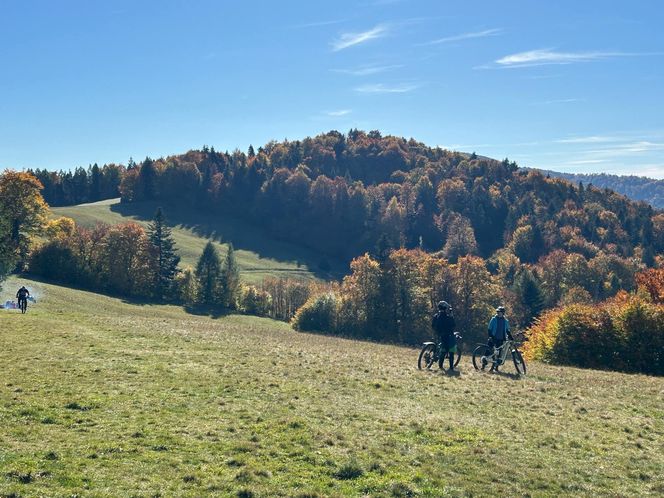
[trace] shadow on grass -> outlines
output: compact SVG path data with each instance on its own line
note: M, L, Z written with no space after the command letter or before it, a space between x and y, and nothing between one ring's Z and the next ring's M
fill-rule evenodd
M499 371L486 372L492 375L507 378L514 380L519 380L523 377L521 375L517 373L512 373L504 372L497 370Z
M192 315L199 316L209 317L213 319L217 319L232 314L230 310L226 310L207 306L184 306L183 308L187 313Z
M155 305L179 305L179 303L173 302L167 302L141 297L132 297L114 293L101 289L97 289L83 285L76 285L75 283L58 281L59 280L41 276L33 273L27 272L13 275L18 278L24 277L35 282L81 291L121 300L124 303L138 306Z
M111 211L124 216L147 222L151 221L157 208L161 206L170 226L177 226L190 230L199 237L220 242L232 242L235 249L253 252L261 258L268 258L283 262L293 263L297 264L298 269L280 269L275 271L287 273L307 270L318 278L327 280L341 278L347 273L348 264L344 261L323 255L313 250L268 236L265 229L232 215L216 214L183 205L168 204L163 202L145 201L125 204L119 202L110 206ZM300 270L301 266L307 267Z

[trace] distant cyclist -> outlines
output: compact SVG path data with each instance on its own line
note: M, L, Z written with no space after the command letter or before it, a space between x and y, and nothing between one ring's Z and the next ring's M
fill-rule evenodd
M488 335L489 337L488 344L490 348L500 348L507 338L512 339L509 322L505 316L505 306L500 306L495 309L495 314L491 319L488 326Z
M454 357L457 351L456 336L454 332L456 325L455 321L452 315L452 307L445 301L440 301L437 306L438 310L432 320L432 327L436 334L437 338L441 345L441 357L444 361L445 356L449 354L449 370L454 371Z
M18 298L18 303L19 309L24 310L27 306L27 299L30 295L30 293L26 287L23 286L17 291L16 296L17 300Z

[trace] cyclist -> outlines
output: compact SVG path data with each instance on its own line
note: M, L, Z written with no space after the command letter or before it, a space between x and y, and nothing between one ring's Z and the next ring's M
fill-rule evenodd
M504 343L506 338L513 339L511 333L509 322L505 316L505 306L498 306L495 311L495 315L491 319L488 326L488 334L489 338L488 343L490 350L493 348L500 348ZM490 351L486 353L490 355Z
M16 297L18 300L19 309L22 309L21 306L22 301L27 301L27 299L30 295L30 293L26 287L22 286L17 292Z
M437 338L441 345L441 355L444 361L445 356L449 354L449 366L450 371L454 371L454 357L457 351L457 344L456 342L457 336L454 332L456 324L452 314L452 307L445 301L440 301L437 306L438 310L432 320L432 327L437 336Z

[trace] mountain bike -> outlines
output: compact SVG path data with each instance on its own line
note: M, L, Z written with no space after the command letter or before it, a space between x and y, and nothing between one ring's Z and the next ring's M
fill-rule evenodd
M19 306L19 310L20 309L22 314L25 314L27 310L27 298L19 298L18 302Z
M525 375L527 370L526 364L521 352L518 349L517 342L514 338L508 339L498 348L493 347L488 344L479 344L475 349L472 356L472 362L475 369L479 371L485 371L486 367L490 366L490 371L497 371L499 367L506 363L508 354L510 354L518 375ZM524 334L517 334L522 338Z
M428 342L424 342L418 358L418 369L425 369L429 370L433 365L437 363L440 369L445 370L445 360L448 354L447 352L442 352L442 343ZM454 367L456 367L459 363L462 355L461 336L456 333L457 343L457 350L455 354Z

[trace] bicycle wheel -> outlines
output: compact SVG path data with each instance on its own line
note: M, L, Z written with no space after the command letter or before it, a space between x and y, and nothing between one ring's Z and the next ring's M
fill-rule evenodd
M430 369L436 360L435 355L436 346L433 344L426 344L422 349L419 355L418 360L418 369Z
M479 371L484 371L490 362L486 359L487 355L488 346L484 345L479 345L481 346L476 347L473 353L472 358L472 362L475 369Z
M462 353L463 353L462 348L460 344L457 344L457 348L456 357L454 363L455 368L459 363L461 359Z
M512 356L515 367L517 371L520 375L526 375L526 364L521 353L517 349L513 349Z

